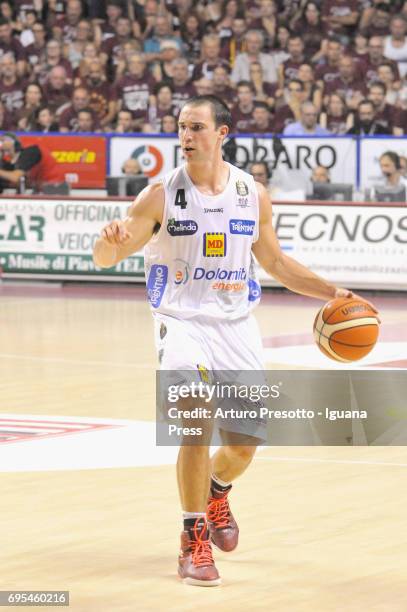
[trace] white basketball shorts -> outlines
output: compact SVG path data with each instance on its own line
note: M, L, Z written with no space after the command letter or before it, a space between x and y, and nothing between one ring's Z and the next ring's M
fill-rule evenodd
M163 315L155 314L155 339L161 370L165 371L165 381L162 382L163 388L173 385L187 384L193 381L197 383L203 380L206 372L210 372L211 382L230 383L237 381L248 385L265 384L263 350L261 338L257 323L253 315L241 319L218 322L190 320L181 320ZM262 419L244 419L228 418L216 423L221 429L251 436L266 440L266 421ZM233 399L229 398L219 400L219 405L226 410L231 407L246 409L254 407L253 403L243 399Z

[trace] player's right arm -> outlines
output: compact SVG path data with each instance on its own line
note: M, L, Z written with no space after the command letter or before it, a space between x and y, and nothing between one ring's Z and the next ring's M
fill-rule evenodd
M162 183L156 183L143 189L129 209L127 217L123 220L114 220L103 228L100 236L94 245L93 258L96 265L103 268L111 267L143 248L153 235L156 225L162 223L164 208L164 188Z

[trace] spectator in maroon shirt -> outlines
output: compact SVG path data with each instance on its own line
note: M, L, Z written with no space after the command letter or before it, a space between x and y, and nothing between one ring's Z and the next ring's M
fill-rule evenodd
M18 128L17 127L15 121L14 119L13 121L13 116L8 112L4 104L0 100L0 131L7 131Z
M338 135L346 134L352 125L352 118L351 113L348 112L344 98L337 93L332 93L328 98L326 108L320 115L319 124L333 134Z
M161 122L161 133L177 133L178 130L177 121L174 116L170 115L164 115Z
M133 53L127 61L127 70L123 77L117 83L116 88L116 92L119 108L123 108L132 111L136 129L140 128L145 120L145 116L147 111L151 93L154 89L156 83L152 76L147 71L145 59L141 53Z
M91 108L86 108L79 111L77 115L77 128L72 131L83 132L94 132L98 130L98 126L96 122L95 116Z
M78 115L80 111L89 108L90 98L89 92L82 87L79 87L74 90L71 105L62 112L60 116L59 123L61 132L74 132L78 131ZM99 127L95 117L95 124L98 129Z
M344 37L349 37L358 21L359 17L359 12L358 0L325 0L322 4L322 20L324 24L325 32L329 35L335 34Z
M304 48L306 55L314 61L318 60L323 36L323 30L319 6L316 2L307 2L303 8L299 17L293 24L293 31L295 34L300 36L304 44Z
M303 83L304 89L304 99L312 102L317 107L318 111L321 109L322 103L322 90L315 81L315 77L314 70L311 64L307 63L304 63L300 65L297 78Z
M67 81L67 76L65 68L61 66L56 66L49 71L49 75L43 86L44 98L45 103L49 108L52 113L57 115L61 113L66 106L70 104L72 96L73 88Z
M288 46L288 52L290 57L281 64L278 68L278 73L279 87L282 89L292 78L297 78L299 66L305 62L304 49L304 44L299 35L293 35L289 37Z
M34 131L36 122L36 112L42 103L43 93L39 85L31 82L26 88L24 96L24 106L17 113L17 126L19 130L26 131Z
M267 103L263 102L254 102L253 119L254 121L252 127L252 132L257 134L264 133L273 133L273 123L271 114Z
M18 76L24 76L27 70L26 53L20 41L12 35L12 30L11 23L7 20L1 17L0 22L0 59L5 54L9 53L13 55L16 61L17 73Z
M148 110L146 114L146 122L148 122L151 127L151 132L158 133L162 131L162 118L166 115L170 115L177 116L177 109L174 107L172 95L172 89L170 85L161 82L154 90L154 95L150 99Z
M173 60L172 65L172 78L170 82L172 87L173 95L173 103L176 108L178 113L186 100L190 98L196 94L195 89L189 77L188 61L184 58L178 58Z
M352 56L346 55L341 57L339 64L339 76L332 81L326 84L324 90L324 96L328 96L333 93L339 93L345 100L346 104L349 109L354 110L358 107L360 101L366 97L367 90L363 81L356 73L356 64Z
M83 16L83 8L81 0L67 0L66 5L65 14L57 18L53 28L54 32L54 36L58 37L58 30L61 32L62 38L65 43L70 42L75 39L76 29Z
M255 90L252 84L248 81L240 81L237 85L237 101L231 110L234 129L237 133L251 132L254 124L253 112L255 107Z
M121 17L117 19L115 26L115 35L104 41L101 46L101 58L103 63L108 66L108 76L112 77L119 62L122 50L124 44L132 40L132 30L131 21L126 17Z
M1 75L0 84L0 98L10 113L13 113L20 110L24 104L24 94L27 84L26 80L17 76L17 64L12 54L7 53L3 55L0 61L0 71Z
M35 131L44 133L55 132L59 131L59 126L52 111L47 106L43 106L37 109L36 116L36 120Z
M384 37L389 33L389 29L391 13L391 6L385 2L379 2L371 7L366 9L363 13L360 21L359 28L363 33L363 34L369 38L373 36L377 36Z
M191 64L195 64L199 61L201 53L201 43L204 32L202 25L196 13L190 13L181 25L180 32L185 54Z
M126 110L122 110L118 112L116 125L114 131L118 133L130 133L134 132L134 124L132 115L131 111Z
M386 103L386 85L379 81L372 84L369 88L368 98L372 101L375 107L376 114L375 117L376 122L381 124L381 125L389 130L389 132L395 136L401 136L404 134L403 125L403 117L399 109L393 105Z
M260 62L252 62L249 69L250 79L255 89L256 93L255 100L261 102L266 102L271 109L275 108L276 100L283 95L283 91L279 88L277 83L272 83L264 81L264 77L263 68Z
M73 71L69 61L62 57L62 48L61 43L54 39L50 39L46 44L45 53L41 58L39 63L34 66L33 73L33 77L42 85L45 83L52 68L56 66L61 66L66 70L67 80L71 84L73 76Z
M99 58L92 61L89 65L88 75L82 79L80 84L83 88L88 90L90 94L90 99L89 106L99 121L101 127L104 128L113 122L117 109L117 99L116 90L107 80L101 60Z
M262 30L264 37L264 45L263 50L270 51L275 40L278 23L276 15L277 13L277 8L275 0L260 0L260 13L258 17L248 23L248 29Z
M40 21L33 24L32 30L34 38L34 41L25 48L26 57L28 61L29 71L31 71L33 67L39 63L41 55L45 52L46 38L46 33L44 25Z
M202 44L202 60L196 64L193 71L192 78L193 81L199 80L203 77L210 79L212 78L214 68L219 65L223 65L226 69L230 69L228 62L220 57L220 44L219 37L215 34L208 34L203 37Z
M106 5L106 15L107 19L101 24L102 42L114 36L116 31L115 29L116 23L119 18L123 16L123 3L119 0L107 0Z
M370 38L368 46L368 59L362 66L365 82L368 87L373 82L379 80L377 70L378 70L378 66L384 62L389 63L393 68L395 73L396 81L399 81L400 79L397 63L391 60L387 60L384 56L384 42L382 38L377 36L374 36Z
M222 99L231 109L236 100L236 90L230 86L230 76L228 70L223 66L217 66L213 72L212 85L213 83L213 94Z
M379 81L383 83L386 87L386 101L390 104L395 104L399 101L400 89L399 85L400 85L399 81L396 81L396 75L394 65L390 64L387 59L384 62L378 65L377 70L377 76Z
M323 46L325 62L317 67L315 73L315 77L319 84L323 88L328 83L334 80L339 74L339 61L344 48L338 39L330 38Z
M301 104L303 103L305 94L303 82L298 79L292 79L288 84L286 91L286 103L282 97L279 103L276 107L273 124L273 131L280 135L289 124L299 120L301 115Z

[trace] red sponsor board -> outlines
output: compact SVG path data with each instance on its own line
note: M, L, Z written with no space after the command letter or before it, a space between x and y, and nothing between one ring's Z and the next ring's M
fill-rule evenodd
M47 149L54 158L58 164L61 164L66 180L70 183L73 188L105 188L106 174L106 139L102 136L52 135L44 135L42 136L21 134L19 137L24 146L36 144Z

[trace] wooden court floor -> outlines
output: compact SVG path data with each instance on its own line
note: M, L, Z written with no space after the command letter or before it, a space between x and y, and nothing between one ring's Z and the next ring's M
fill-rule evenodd
M175 576L179 543L180 513L172 455L160 460L142 432L154 422L154 378L156 365L151 318L142 289L126 287L38 286L3 284L0 288L0 463L2 524L0 590L70 590L70 609L79 612L198 611L212 609L226 612L260 610L280 612L407 612L407 449L403 447L270 447L258 453L250 469L236 482L231 500L242 532L239 548L229 555L214 551L223 582L220 588L204 589L184 586ZM319 367L313 356L311 329L318 302L292 295L269 292L256 312L271 368ZM407 313L405 296L372 297L382 312L381 346L367 367L407 368ZM23 433L13 439L13 427ZM58 426L70 428L56 434Z

